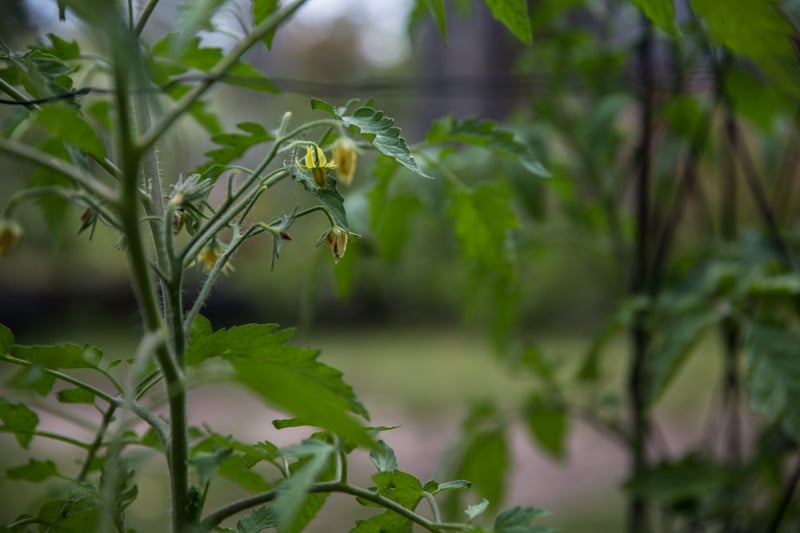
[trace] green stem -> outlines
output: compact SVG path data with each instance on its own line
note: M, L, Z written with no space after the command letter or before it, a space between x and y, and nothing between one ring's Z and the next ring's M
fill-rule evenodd
M83 462L77 481L81 482L85 480L90 470L92 462L101 446L108 427L113 419L114 414L117 408L117 404L110 404L104 414L102 419L101 424L96 433L95 438L88 450L87 455Z
M470 524L446 523L429 520L396 502L381 495L376 492L342 482L336 481L316 483L309 488L308 493L343 493L357 497L383 507L434 533L440 533L444 531L468 531L474 528ZM267 492L233 502L224 506L209 514L200 524L200 532L210 531L221 523L226 518L256 506L271 502L276 498L279 493L278 489Z
M149 18L157 4L158 4L159 0L149 0L140 13L139 18L136 22L135 27L134 25L133 30L138 36L142 32Z
M87 449L91 448L91 444L63 435L45 431L25 431L16 429L10 429L0 425L0 433L10 433L37 436L54 440L73 445L80 448Z
M173 108L165 114L162 118L140 141L139 148L144 149L156 142L172 124L206 93L209 88L239 61L242 56L256 43L269 33L276 29L307 1L299 0L293 4L275 13L256 26L253 31L246 36L208 72L208 76L201 81L196 87L179 100ZM139 22L135 31L141 31ZM139 17L141 23L143 17Z
M40 151L28 145L8 139L0 139L0 153L8 155L38 165L66 178L104 203L113 203L115 199L115 193L103 183L99 181L89 174L84 173L76 167L65 162L55 157Z

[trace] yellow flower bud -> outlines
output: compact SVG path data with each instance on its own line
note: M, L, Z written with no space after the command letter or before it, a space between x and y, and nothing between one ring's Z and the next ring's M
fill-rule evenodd
M337 139L332 148L334 159L336 166L336 173L339 181L345 185L350 185L353 179L357 163L356 144L348 137L341 137Z
M195 263L200 265L204 270L208 272L212 270L225 251L221 244L216 239L207 244L198 255ZM227 261L222 267L222 272L226 274L234 270L233 266Z
M313 178L318 187L325 188L327 169L333 169L336 165L335 161L328 161L324 152L317 144L309 144L306 148L306 154L302 161L297 158L295 162L300 169L311 172Z
M330 229L326 237L326 243L333 255L336 263L344 256L346 249L348 238L348 233L342 228L337 226Z
M10 220L0 219L0 256L7 255L14 247L22 234L22 228L16 223Z

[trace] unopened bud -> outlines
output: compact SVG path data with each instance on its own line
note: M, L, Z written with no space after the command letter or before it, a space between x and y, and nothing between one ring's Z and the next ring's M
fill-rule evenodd
M326 243L333 255L337 264L344 255L347 247L348 236L347 231L340 227L337 226L330 229L326 237Z
M356 168L357 161L356 144L348 137L340 137L335 142L332 148L334 159L336 166L336 172L339 182L345 185L351 185Z
M0 256L7 255L15 246L22 234L22 229L20 225L13 221L5 219L0 219Z

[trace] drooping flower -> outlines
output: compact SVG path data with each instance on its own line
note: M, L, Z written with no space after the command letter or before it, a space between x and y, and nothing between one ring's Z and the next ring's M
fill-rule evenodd
M328 161L324 152L317 144L309 144L306 149L306 154L302 161L297 158L295 162L298 167L303 170L310 171L314 180L318 187L325 188L327 169L332 169L336 167L335 160Z
M4 219L0 219L0 256L7 255L14 247L22 234L22 228L16 223L10 220Z
M338 226L335 226L330 229L325 238L326 243L333 255L336 263L338 263L344 255L347 247L348 235L346 230Z
M348 137L340 137L335 142L332 148L334 159L336 166L336 172L339 182L345 185L351 185L356 168L357 162L356 144Z
M201 250L197 257L195 263L201 266L204 270L208 272L212 270L225 251L224 247L215 239L214 239ZM230 262L228 260L222 267L222 272L227 274L235 269Z

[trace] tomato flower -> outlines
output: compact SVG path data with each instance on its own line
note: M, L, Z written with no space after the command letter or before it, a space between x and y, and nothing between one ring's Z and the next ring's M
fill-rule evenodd
M317 144L309 144L306 149L306 154L302 161L296 159L295 163L300 169L311 172L313 178L318 187L325 188L327 169L332 169L336 167L335 161L328 161L324 152Z
M222 256L225 250L221 244L215 239L203 248L203 249L198 255L195 263L201 266L207 272L211 271L215 266L217 262ZM234 267L227 261L222 267L222 272L226 274L234 270Z

